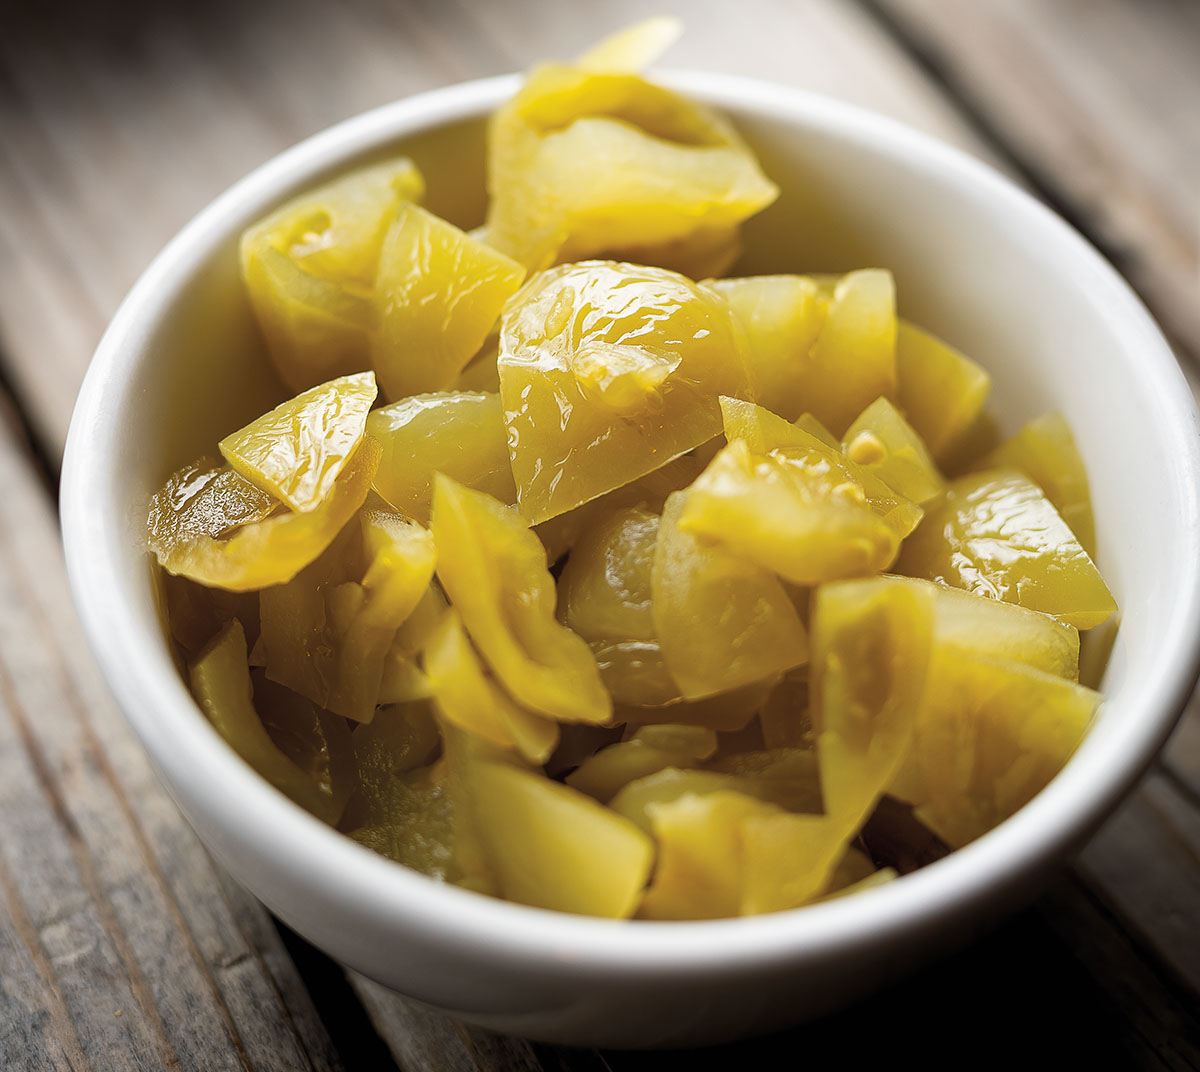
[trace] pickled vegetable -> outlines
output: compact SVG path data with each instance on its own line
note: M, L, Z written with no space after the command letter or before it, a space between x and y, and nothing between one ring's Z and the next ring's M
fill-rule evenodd
M373 486L394 507L422 524L428 524L434 474L439 472L508 504L516 501L499 395L459 391L416 395L373 411L366 422L369 434L380 444L382 455Z
M804 406L836 435L844 432L856 415L878 396L894 394L897 388L895 287L890 271L870 269L851 272L833 282L823 323L804 364L799 394Z
M489 242L536 272L558 261L575 261L632 247L665 244L705 231L732 227L772 202L778 192L730 125L703 107L631 73L627 62L648 52L620 47L586 56L577 67L545 63L531 72L518 94L492 117L488 133Z
M945 490L946 482L937 469L924 443L912 427L886 398L879 398L864 410L851 425L844 438L843 451L848 459L872 472L899 495L921 505L939 496Z
M379 702L385 661L397 631L422 598L433 575L435 556L433 539L427 530L390 511L368 508L323 557L289 583L270 587L260 595L265 665L269 676L322 706L360 722L370 721Z
M822 424L802 421L791 425L763 408L736 399L722 398L721 403L726 437L731 441L740 439L745 441L749 450L757 454L770 454L789 466L804 466L835 480L860 488L864 502L902 538L910 534L922 518L921 508L893 491L872 472L842 455L836 441Z
M790 421L799 418L807 405L805 393L809 352L825 324L827 305L815 281L803 276L778 275L710 280L706 284L729 302L746 331L750 358L758 379L758 404Z
M434 700L443 718L502 749L514 749L532 764L544 764L553 751L559 736L557 724L523 709L488 678L464 631L457 612L449 610L424 649L424 665Z
M595 661L585 642L554 619L555 585L547 569L544 548L518 515L492 497L469 489L440 474L435 478L431 523L438 550L437 576L459 612L468 632L493 671L514 699L532 710L563 721L606 722L611 714L611 701L600 680Z
M983 369L956 350L911 323L900 321L896 338L897 385L895 398L903 414L925 443L934 459L944 465L964 440L979 417L991 383L990 377Z
M308 513L288 512L260 517L265 504L257 493L244 498L249 482L204 477L204 470L192 465L175 474L152 499L149 517L150 547L164 569L203 584L243 592L286 582L322 554L366 498L380 457L378 445L366 437L322 503ZM230 525L231 518L239 515L248 520ZM218 537L211 534L214 529L223 530Z
M326 822L336 823L342 806L334 797L331 785L299 767L278 748L267 733L253 705L251 678L246 660L245 635L240 623L235 618L200 654L190 667L189 676L192 691L212 725L239 755L274 786L302 807Z
M779 580L764 568L728 552L705 544L680 527L690 493L677 493L668 499L662 517L652 570L652 611L665 665L686 699L699 699L769 678L807 661L808 650L806 631Z
M893 790L918 806L916 816L953 848L962 846L1007 819L1043 789L1065 764L1087 730L1101 699L1096 692L1016 662L936 648L930 671L930 687L919 716L908 770Z
M1095 536L1089 487L1086 471L1069 427L1061 414L1051 413L1030 422L1014 436L996 448L979 464L980 468L1012 467L1021 471L1040 487L1089 555L1094 553Z
M723 544L729 552L742 556L796 584L807 585L874 572L890 566L900 546L896 532L869 507L861 485L845 479L845 474L808 455L753 454L745 442L737 439L723 450L690 490L678 524L684 532Z
M506 300L520 287L525 269L499 252L413 204L400 206L382 244L375 286L377 317L370 357L385 395L392 400L449 387L487 338Z
M245 232L241 244L242 274L272 360L284 383L297 392L336 377L368 369L370 339L374 326L372 291L380 249L390 220L402 202L421 198L425 185L411 161L404 158L360 170L293 200Z
M1052 614L1079 629L1091 629L1115 613L1116 603L1093 563L1042 491L1016 470L999 469L953 480L943 500L933 506L922 524L906 542L897 567L899 571Z
M485 850L498 879L502 894L510 900L560 911L619 918L634 914L654 857L653 841L632 823L583 794L529 771L482 761L472 770L470 791Z
M667 271L611 262L588 262L560 267L535 277L508 305L501 326L500 380L510 454L521 513L535 525L645 475L716 435L721 430L720 395L747 397L754 391L739 331L726 302L681 276ZM586 449L586 467L574 461Z
M369 372L338 379L307 391L222 440L218 447L230 466L250 481L295 511L309 512L321 504L364 436L368 412L376 394L375 377Z

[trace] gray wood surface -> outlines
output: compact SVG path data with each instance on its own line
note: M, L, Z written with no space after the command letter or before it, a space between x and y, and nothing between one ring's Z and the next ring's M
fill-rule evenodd
M210 862L161 789L86 656L66 591L51 494L75 392L102 327L139 271L178 227L231 181L295 140L362 109L426 88L521 67L538 58L567 55L647 11L634 0L596 4L534 0L382 0L87 4L75 1L7 8L0 40L0 568L0 1053L10 1068L401 1068L407 1070L621 1069L846 1061L866 1023L884 1040L906 1039L921 1022L920 1051L934 1067L987 1037L997 1064L1039 1057L1101 1067L1200 1068L1200 716L1191 712L1151 777L1039 904L969 950L848 1012L783 1036L696 1055L595 1054L538 1046L469 1029L351 975L285 932ZM672 0L653 9L684 15L689 29L668 63L752 75L833 94L884 111L968 149L1030 185L1098 242L1136 284L1192 362L1199 358L1200 8L1183 0L743 0L741 4Z

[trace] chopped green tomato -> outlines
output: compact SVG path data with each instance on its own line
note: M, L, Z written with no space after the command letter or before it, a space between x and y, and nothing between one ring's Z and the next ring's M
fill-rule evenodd
M525 274L522 267L499 252L413 204L401 205L382 245L374 291L378 316L371 357L385 395L392 400L449 387L484 343L507 299L518 289Z
M404 157L359 169L290 201L246 232L243 243L265 242L311 275L323 279L358 283L369 287L373 282L384 236L395 211L405 202L422 198L425 182L411 160Z
M898 381L895 399L906 418L925 443L935 461L944 467L962 446L972 426L979 417L991 385L990 376L979 366L951 347L906 321L901 321L897 334L896 354Z
M934 644L972 653L1022 662L1038 670L1072 680L1078 677L1080 644L1078 629L1047 614L975 593L915 578L888 577L889 581L898 581L925 589L933 598L935 611L934 628Z
M439 474L435 477L431 522L438 549L437 575L470 635L494 673L517 703L560 721L606 722L611 714L611 701L601 682L593 656L582 639L554 619L556 594L542 545L518 514L497 500Z
M806 366L810 349L822 330L828 305L815 281L795 274L707 280L706 285L727 299L746 331L749 355L758 379L758 404L790 421L799 417L805 407Z
M401 159L359 170L295 199L245 232L241 242L241 265L248 295L264 335L272 360L284 383L296 392L336 377L368 369L370 337L374 327L372 289L383 236L400 203L422 196L424 183L410 160Z
M359 532L349 531L328 553L289 583L271 587L259 596L268 676L335 712L361 722L370 721L379 702L385 666L398 629L422 599L433 576L435 556L433 540L428 530L389 511L365 508L359 516Z
M188 471L181 471L153 498L150 511L151 549L164 569L206 585L237 591L249 591L287 582L322 554L366 499L380 456L379 447L369 438L364 439L322 503L307 513L288 512L241 524L220 540L199 529L191 522L171 532L171 525L162 519L182 504L189 513L200 508L195 496L186 495Z
M986 833L1030 801L1061 769L1083 737L1103 697L1079 685L1014 662L945 648L935 648L929 676L930 686L923 702L909 759L891 791L917 805L916 816L949 845L956 848Z
M1050 413L1028 423L1014 436L996 448L979 464L978 468L1010 467L1018 469L1040 486L1063 519L1075 534L1084 550L1090 555L1094 554L1095 539L1093 514L1086 470L1070 429L1061 414Z
M826 890L839 860L894 778L909 750L926 681L933 616L933 601L927 593L886 578L826 585L818 590L813 612L813 691L818 760L825 811L823 816L758 815L747 822L743 832L746 874L743 910L749 912L780 910L806 904Z
M259 669L251 672L254 705L267 732L278 748L299 767L306 772L329 799L331 812L340 816L358 783L354 749L349 728L345 720L271 680Z
M823 809L819 777L814 754L810 751L784 750L735 757L737 762L720 761L709 764L715 769L690 769L668 768L629 782L610 799L609 806L649 833L654 831L649 809L652 804L669 803L688 793L702 795L720 791L734 792L775 805L785 810L818 815Z
M918 504L924 504L942 494L945 489L945 480L939 472L921 438L887 399L880 397L858 416L847 431L842 449L848 459L874 473L898 494Z
M507 306L501 327L500 380L511 461L521 513L536 525L653 471L721 432L720 394L748 397L753 387L739 330L725 301L675 272L614 262L569 264L535 276Z
M370 335L374 319L370 292L360 284L342 283L310 275L293 261L265 242L242 243L242 272L271 360L283 383L293 391L306 389L334 377L356 373L369 366Z
M798 401L835 434L842 434L857 414L878 396L894 396L897 382L895 288L890 271L868 269L851 272L825 287L828 304L823 323L802 367L803 375L797 389Z
M443 779L439 778L435 769L426 767L409 773L396 774L383 783L374 801L374 807L383 814L383 818L345 829L348 836L368 848L397 862L439 880L455 882L458 876L455 859L456 837L456 816L452 798Z
M712 730L686 725L655 725L640 728L627 740L608 746L586 760L567 779L567 784L605 804L626 784L667 768L691 768L713 755L717 748L717 735Z
M492 762L477 762L471 769L469 790L484 849L497 878L501 892L508 900L554 910L614 918L630 917L635 910L654 857L653 841L632 823L580 792L535 773Z
M771 203L779 193L731 126L708 109L630 73L544 63L532 71L516 96L492 115L488 131L489 242L533 271L624 249L667 244L703 232L733 227Z
M722 398L721 403L727 440L743 439L753 454L771 454L783 462L803 464L827 475L831 481L836 479L859 487L867 505L892 528L901 539L914 530L924 514L920 507L894 492L872 472L848 459L841 453L836 439L820 435L823 426L815 426L817 434L808 431L802 422L791 424L761 407L731 398Z
M558 743L559 733L557 724L520 707L488 676L465 633L457 612L449 610L424 649L424 667L438 711L444 719L502 749L516 749L529 763L544 765Z
M377 394L374 375L368 372L333 380L297 396L223 439L218 447L228 463L245 478L299 512L310 512L322 503L364 436L368 412Z
M342 807L332 797L330 791L284 754L271 739L254 708L244 633L241 624L235 619L203 650L191 666L189 676L192 691L210 722L235 751L265 779L295 802L325 822L335 823Z
M653 881L643 899L639 915L647 919L703 919L741 915L746 862L743 851L743 828L754 816L782 817L787 814L776 806L738 792L719 790L701 795L687 792L668 802L648 804L647 809L659 850Z
M202 458L172 474L151 501L148 517L150 547L163 564L183 546L200 539L219 540L242 526L263 521L282 507L279 501L230 468L208 458Z
M788 453L752 454L745 441L735 440L725 447L688 491L678 525L684 533L723 545L727 551L774 572L795 584L807 585L874 572L889 567L900 545L896 532L868 505L863 488L838 468L832 468L811 454Z
M704 543L679 527L690 492L670 495L662 517L652 570L652 611L664 662L685 698L699 699L773 677L807 660L807 638L801 621L778 579L758 565Z
M702 727L722 733L734 733L744 731L764 704L778 677L772 676L744 686L693 700L684 700L678 696L679 688L674 687L675 699L652 706L629 706L624 703L614 710L614 720L624 722L630 727L669 724L678 724Z
M1117 606L1094 564L1042 491L1016 470L997 469L953 480L944 499L932 505L924 522L905 543L896 570L1054 615L1079 629L1089 629L1111 617Z
M565 623L586 640L622 640L651 641L655 639L654 623L651 611L651 573L659 527L659 516L638 507L617 510L586 532L573 548L559 579L559 609Z
M366 421L369 433L378 440L384 453L375 480L375 489L397 509L422 523L428 523L434 473L440 472L467 486L486 493L509 505L516 500L499 395L461 391L417 395L375 410Z

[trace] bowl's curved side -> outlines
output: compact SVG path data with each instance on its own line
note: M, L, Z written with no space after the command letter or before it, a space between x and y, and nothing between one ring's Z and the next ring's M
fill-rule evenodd
M480 118L514 90L515 78L491 79L428 93L357 117L287 151L230 189L177 236L135 286L99 345L73 416L62 480L62 517L71 583L90 643L120 705L191 823L228 869L290 924L340 959L398 989L491 1026L561 1041L633 1044L711 1040L822 1012L903 971L919 958L970 935L987 916L1028 895L1044 871L1094 829L1143 771L1168 734L1195 678L1200 640L1200 439L1194 405L1166 343L1133 293L1083 240L1044 208L971 158L884 118L824 98L735 78L677 73L670 84L733 114L789 197L750 227L758 268L829 269L874 259L896 269L905 309L996 370L1002 416L1017 420L1029 395L1061 405L1076 431L1094 479L1102 558L1126 615L1108 678L1105 715L1063 773L1021 813L984 838L924 871L857 897L769 917L684 924L616 923L543 912L443 887L376 856L309 817L239 762L206 723L176 671L157 619L142 527L148 490L215 429L196 416L165 420L182 399L197 413L213 398L251 413L270 392L231 254L241 229L281 199L345 166L451 131L431 159L450 176ZM459 204L478 199L481 182L461 184ZM213 384L215 370L230 377L226 391Z

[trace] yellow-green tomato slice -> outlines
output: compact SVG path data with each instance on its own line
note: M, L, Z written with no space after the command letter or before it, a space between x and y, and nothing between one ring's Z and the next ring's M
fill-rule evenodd
M479 762L471 768L469 792L484 849L504 896L510 900L552 910L623 919L634 913L654 859L654 843L636 825L580 792L533 772L493 762Z
M288 512L239 526L222 540L200 532L177 540L152 539L151 547L162 566L170 573L185 576L202 584L237 591L249 591L287 582L322 554L367 497L379 458L379 447L366 437L322 504L308 513ZM152 505L152 524L156 507Z
M499 394L468 391L448 391L413 396L375 410L367 419L367 430L380 444L383 452L374 487L392 506L423 524L428 523L434 473L440 472L468 487L484 492L507 504L515 503L516 497Z
M306 391L221 440L219 449L232 468L297 512L309 512L321 504L363 437L368 414L377 392L374 375L369 371L336 379Z
M1089 629L1108 619L1116 610L1115 601L1093 562L1040 488L1017 470L995 469L953 480L945 496L931 507L923 523L905 542L895 570L1048 613L1080 629Z
M244 631L235 618L199 655L189 669L191 690L213 726L238 754L266 780L302 807L326 822L336 822L342 806L333 800L329 787L323 787L282 752L270 738L254 706L252 684L248 665Z
M529 709L558 720L603 723L611 716L611 702L586 642L555 619L556 593L543 546L518 514L497 500L439 474L435 477L431 522L438 550L437 575L479 651L513 698Z

